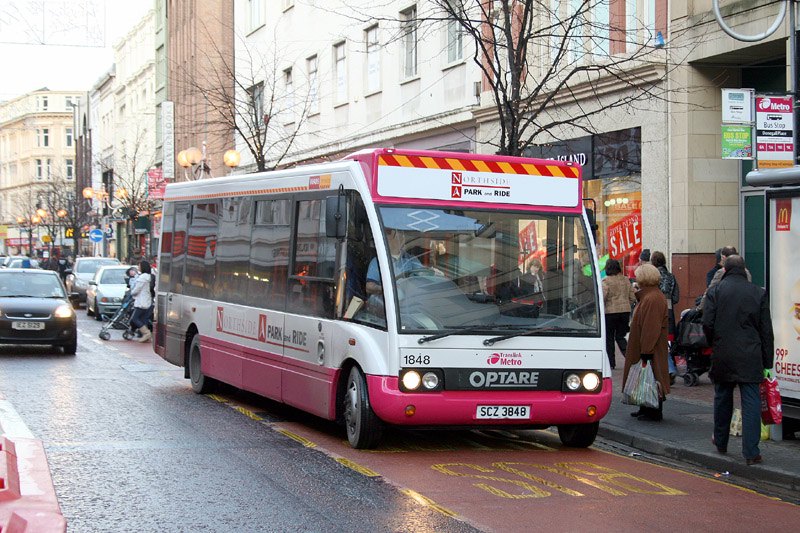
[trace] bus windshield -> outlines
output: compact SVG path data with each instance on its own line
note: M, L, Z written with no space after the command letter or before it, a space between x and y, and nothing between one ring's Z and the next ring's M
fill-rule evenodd
M424 333L434 338L462 334L485 334L506 338L521 335L598 336L600 332L596 272L591 256L590 243L582 217L576 214L563 214L486 210L462 210L385 206L378 208L392 257L392 277L396 290L400 331L404 333Z

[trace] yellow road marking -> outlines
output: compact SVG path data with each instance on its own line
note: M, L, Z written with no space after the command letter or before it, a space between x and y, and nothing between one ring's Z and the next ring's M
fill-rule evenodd
M275 430L284 435L300 443L309 448L313 448L317 447L317 444L299 435L282 428L275 428Z
M335 459L336 461L344 466L349 468L365 476L370 477L380 477L380 474L351 460L341 457Z
M432 500L413 490L405 488L399 488L401 492L422 505L430 508L450 517L457 517L458 514L436 503Z

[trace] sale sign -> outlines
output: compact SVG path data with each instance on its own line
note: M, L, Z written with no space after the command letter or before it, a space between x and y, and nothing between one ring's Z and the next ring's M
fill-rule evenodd
M607 241L609 254L611 258L618 259L633 251L640 250L642 245L641 218L641 211L636 211L630 215L607 227Z

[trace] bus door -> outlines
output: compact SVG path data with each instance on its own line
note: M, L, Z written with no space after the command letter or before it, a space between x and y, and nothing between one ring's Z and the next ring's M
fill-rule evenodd
M185 329L182 324L182 309L181 304L188 242L187 235L190 211L190 206L186 204L175 204L174 221L172 232L171 259L169 267L169 286L165 288L166 292L165 313L166 332L165 339L167 360L183 367L183 336Z
M326 365L330 359L335 308L335 285L337 238L326 237L325 222L325 198L321 197L310 199L302 199L295 202L294 233L291 267L287 295L287 310L284 335L284 353L287 364L284 368L282 383L282 393L283 401L322 416L329 416L329 391L331 375Z

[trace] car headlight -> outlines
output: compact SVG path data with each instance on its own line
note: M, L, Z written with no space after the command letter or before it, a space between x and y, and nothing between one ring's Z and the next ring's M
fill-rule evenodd
M71 305L62 304L55 310L54 315L59 318L67 318L71 317L75 314Z
M442 370L438 369L402 369L400 376L400 389L404 392L438 392L443 390L444 378Z

